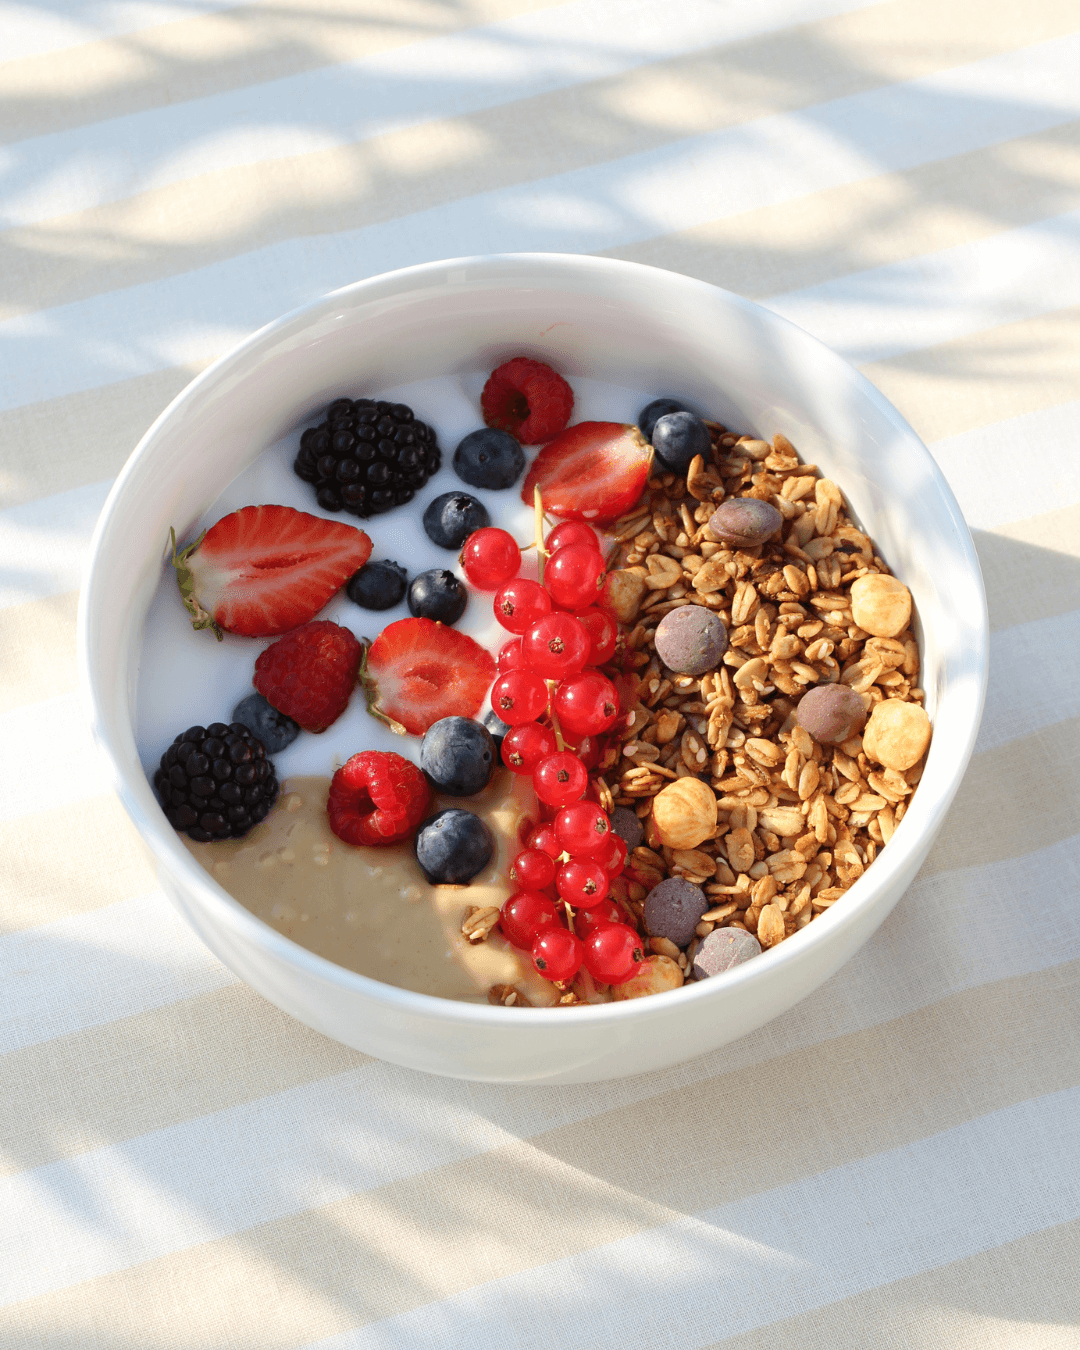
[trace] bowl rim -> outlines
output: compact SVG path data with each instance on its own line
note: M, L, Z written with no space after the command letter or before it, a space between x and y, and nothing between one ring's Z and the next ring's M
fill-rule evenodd
M509 1007L450 999L391 985L340 966L280 934L227 893L188 853L153 799L156 815L151 817L115 756L97 704L93 663L93 621L101 602L100 550L132 479L167 421L268 343L301 321L312 322L346 298L350 303L455 270L467 269L474 274L532 267L569 276L596 273L662 279L664 285L715 297L760 322L779 326L814 351L817 359L831 366L922 457L954 527L955 541L979 596L980 613L970 617L977 645L969 653L969 678L978 677L978 697L953 713L952 735L962 751L933 803L916 798L889 844L874 860L874 867L854 883L843 907L835 906L781 944L722 974L649 997L574 1006L574 1024L585 1027L626 1018L646 1019L717 996L771 977L771 972L797 965L858 922L917 848L921 835L912 828L926 814L928 827L943 818L963 778L977 738L988 678L989 616L981 569L971 534L950 486L922 439L883 394L848 361L804 329L763 306L707 281L645 264L581 254L528 252L476 255L420 263L358 280L293 308L250 334L200 372L169 402L140 439L115 480L94 528L79 599L76 640L80 692L97 744L105 754L117 794L156 863L181 876L215 918L239 938L316 981L385 1004L390 1011L474 1027L547 1025L566 1016L560 1007Z

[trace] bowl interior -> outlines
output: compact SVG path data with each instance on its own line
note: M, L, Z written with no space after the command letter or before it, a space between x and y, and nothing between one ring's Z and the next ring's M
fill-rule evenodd
M920 837L939 823L970 755L981 709L986 667L986 610L978 564L959 510L930 454L889 404L847 364L806 334L758 306L691 279L632 264L559 255L521 255L432 264L372 279L324 298L262 330L199 377L154 424L121 475L106 505L95 536L80 623L80 657L95 730L113 762L118 790L144 838L175 875L238 910L181 847L159 809L139 762L133 730L140 645L147 609L161 574L162 544L170 528L192 523L264 448L303 424L341 392L368 392L436 375L489 369L513 355L535 355L565 372L640 388L644 399L666 393L686 399L740 432L787 435L803 457L839 484L855 516L914 596L923 647L923 684L936 731L923 782L901 830L858 887L866 897L901 871ZM813 923L798 939L826 941L833 914ZM345 982L375 983L323 962ZM764 971L794 942L761 959Z

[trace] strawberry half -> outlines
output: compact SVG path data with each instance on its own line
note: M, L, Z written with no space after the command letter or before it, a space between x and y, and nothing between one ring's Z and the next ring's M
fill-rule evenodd
M251 637L279 635L308 622L367 560L373 547L367 534L357 528L278 505L247 506L223 518L178 554L172 531L173 561L182 598L196 629L212 628L220 641L223 630Z
M606 422L582 422L568 428L542 449L531 466L522 488L521 500L533 506L535 487L540 488L544 510L563 519L583 520L598 524L609 523L625 513L637 502L647 482L652 462L652 449L636 426Z
M408 618L388 625L369 647L360 677L368 697L369 710L400 732L422 735L435 721L448 716L476 717L497 671L491 654L468 636L427 618Z

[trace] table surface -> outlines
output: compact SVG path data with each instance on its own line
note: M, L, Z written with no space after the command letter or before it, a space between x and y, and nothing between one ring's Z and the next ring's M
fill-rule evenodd
M0 806L0 1345L58 1350L342 1350L386 1346L569 1347L1074 1347L1080 1345L1080 872L1080 682L1080 14L1074 0L570 0L316 0L0 3L0 689L5 790ZM754 1035L679 1069L598 1087L513 1089L428 1079L323 1040L264 1002L207 953L165 901L92 747L76 689L74 627L79 579L92 526L112 480L151 419L212 358L282 311L359 277L432 258L506 250L593 252L683 271L756 299L809 329L860 367L929 442L973 529L989 592L992 665L987 707L973 762L941 838L914 886L864 951L814 996Z

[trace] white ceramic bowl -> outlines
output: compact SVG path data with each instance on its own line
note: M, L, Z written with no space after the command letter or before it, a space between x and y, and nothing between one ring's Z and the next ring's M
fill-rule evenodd
M112 764L117 791L157 863L162 886L209 948L238 975L280 1008L331 1037L386 1060L439 1074L497 1082L574 1082L619 1077L674 1064L736 1039L784 1012L824 982L869 938L910 884L936 836L971 755L981 712L987 668L987 608L974 547L955 500L928 451L883 396L843 360L801 330L753 303L685 276L618 261L565 255L506 255L428 264L372 278L324 297L262 329L199 376L157 419L123 470L98 521L78 625L81 673L97 738ZM172 522L196 519L257 455L362 373L373 390L448 372L488 369L517 353L547 359L565 372L686 398L732 426L770 438L778 430L841 486L857 518L914 596L921 628L924 686L935 732L922 783L892 841L844 900L782 945L724 975L661 996L576 1010L507 1009L449 1001L392 987L338 967L275 932L228 895L196 864L167 823L139 762L133 729L140 641L148 606L161 574L162 543Z

